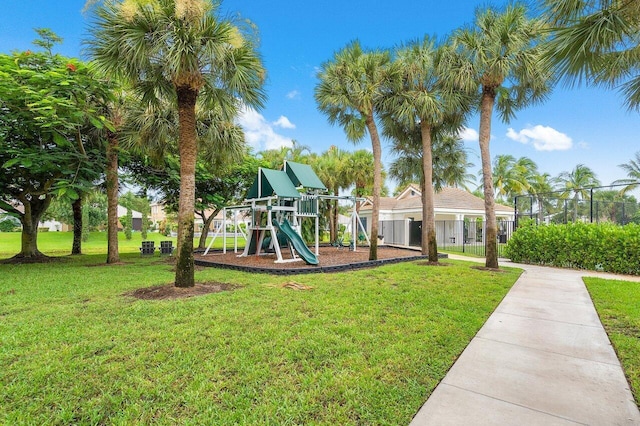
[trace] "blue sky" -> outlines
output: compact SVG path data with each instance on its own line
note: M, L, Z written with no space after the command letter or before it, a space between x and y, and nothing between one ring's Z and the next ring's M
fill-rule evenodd
M320 2L280 0L264 1L225 0L219 9L223 15L245 18L256 24L259 32L260 50L267 72L266 89L268 100L263 110L246 113L242 119L249 141L256 150L278 147L294 139L320 153L333 144L348 150L371 147L368 138L355 146L347 141L341 128L329 125L325 116L318 112L313 94L317 81L316 72L321 65L352 40L358 39L365 48L391 48L428 34L443 38L456 29L473 22L475 9L489 3L485 1L460 0L443 2L435 1L324 0ZM638 133L640 129L640 114L625 110L621 97L616 91L582 86L569 88L559 85L544 104L517 112L517 118L505 125L494 115L492 130L491 155L510 154L516 157L527 156L537 163L541 172L546 172L554 176L581 163L593 169L603 184L626 177L619 164L629 161L640 148ZM88 17L81 13L85 0L2 0L3 12L0 18L0 52L33 49L32 41L37 37L32 28L48 27L65 39L57 51L68 56L82 56L82 39L87 37ZM480 167L477 133L480 118L475 114L469 119L464 137L471 161L476 165L471 171L476 174ZM392 159L387 142L383 141L385 163ZM505 2L497 1L490 4L501 6Z

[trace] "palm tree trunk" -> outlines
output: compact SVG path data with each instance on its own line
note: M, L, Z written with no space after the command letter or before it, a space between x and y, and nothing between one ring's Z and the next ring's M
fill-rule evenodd
M369 260L378 260L377 247L379 224L379 220L380 198L382 183L381 147L380 140L376 125L372 114L366 117L366 125L369 132L372 144L372 149L374 160L373 193L372 198L373 204L372 208L371 231L371 243L370 247Z
M364 186L367 184L356 182L355 187L355 197L360 197L363 195L361 195L364 191ZM359 215L361 206L361 202L357 201L356 200L355 205L356 214Z
M537 202L538 200L538 214L539 220L538 225L539 225L543 224L544 220L544 201L542 197L538 197Z
M81 254L82 234L83 225L82 220L82 194L78 198L72 202L73 224L73 239L71 255L77 255Z
M106 156L107 154L106 183L107 205L107 236L108 250L106 263L111 264L120 262L119 256L118 237L118 221L117 212L119 185L118 170L118 156L119 140L116 134L110 132L108 136Z
M332 216L331 220L333 224L333 227L335 234L336 241L340 232L339 221L339 204L337 199L333 201L333 205ZM337 186L334 190L334 196L339 196L339 190Z
M422 196L423 207L422 212L422 255L428 255L429 262L438 262L437 243L435 225L434 200L433 177L432 145L431 128L427 122L421 122L422 154L423 181Z
M332 200L328 200L327 205L327 212L326 214L327 220L329 227L329 238L331 243L335 243L337 239L336 230L334 225L333 218L334 201Z
M197 153L196 134L196 123L195 108L198 92L190 87L177 87L177 95L179 122L180 186L178 220L177 251L175 287L191 287L195 285L194 270L193 241L194 235L195 180L195 169Z
M495 100L495 89L490 87L484 87L481 101L480 120L479 143L481 153L481 157L483 177L485 209L485 241L486 267L491 268L498 268L497 239L497 226L495 214L495 205L490 150L489 151L492 113Z

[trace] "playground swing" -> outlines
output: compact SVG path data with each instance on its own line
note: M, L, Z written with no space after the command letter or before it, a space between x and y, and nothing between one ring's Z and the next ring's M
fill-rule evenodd
M320 195L318 191L326 191L326 188L309 165L285 161L283 169L278 171L260 168L252 186L243 205L227 207L223 211L223 252L226 253L226 224L227 210L234 212L234 224L235 252L237 252L237 237L238 231L237 213L245 209L250 219L246 235L242 233L246 241L244 251L238 257L266 254L270 251L276 255L276 263L289 262L302 260L312 265L318 265L319 243L319 229L318 204L320 199L345 200L353 201L354 207L350 225L351 229L362 229L365 239L369 241L364 228L356 212L355 203L363 199L352 197L345 197ZM315 254L305 243L301 235L302 219L313 219L315 223ZM290 259L283 259L281 248L289 247ZM204 254L206 255L219 233L217 231ZM350 247L356 250L356 242L353 238ZM304 190L303 194L298 190Z

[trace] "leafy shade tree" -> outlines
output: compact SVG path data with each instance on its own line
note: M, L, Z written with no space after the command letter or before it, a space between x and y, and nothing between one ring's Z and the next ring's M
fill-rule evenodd
M627 174L627 178L614 181L613 184L625 185L621 192L624 193L631 191L640 186L640 151L635 153L635 157L627 162L619 165Z
M394 64L397 68L396 78L392 82L390 94L384 103L384 116L389 116L385 122L397 120L409 129L416 127L420 128L421 144L421 160L422 224L422 253L428 256L431 262L438 262L437 243L435 225L433 171L433 141L435 132L445 126L455 133L461 126L466 113L470 108L471 100L462 90L454 90L447 80L449 74L443 66L448 61L440 61L444 47L438 48L432 38L425 36L423 40L413 42L397 50Z
M137 195L130 191L129 191L124 194L122 194L119 198L120 205L125 208L139 212L141 212L150 210L150 202L148 198L143 194Z
M95 75L89 66L77 60L47 53L27 52L0 55L0 163L4 169L0 176L0 207L20 220L22 224L22 245L18 258L37 258L43 256L37 247L38 223L55 195L78 199L78 191L91 187L103 168L100 151L85 145L86 136L83 132L88 124L98 129L110 125L96 110L96 103L109 97L108 89Z
M491 8L478 12L474 27L462 29L456 32L453 37L457 55L452 55L452 63L457 66L451 69L452 75L459 85L477 93L480 99L479 107L480 117L479 142L481 154L486 222L485 249L486 255L486 267L498 268L497 237L497 230L490 150L491 119L495 108L505 123L515 116L515 111L543 100L550 90L552 73L548 58L545 54L544 46L540 43L544 28L543 21L527 18L524 6L514 5L508 7L501 13Z
M553 30L553 36L549 44L551 54L560 74L568 78L570 82L585 80L593 84L619 88L624 96L626 105L631 109L640 110L640 39L638 35L640 24L640 7L638 2L633 0L596 0L586 1L564 0L543 0L547 18Z
M231 122L241 102L250 107L260 107L264 99L262 88L264 70L251 40L242 33L240 27L220 18L211 2L203 0L105 0L97 9L90 48L93 58L105 72L121 78L142 94L142 100L153 105L159 99L169 100L177 111L179 118L180 196L178 218L178 235L175 286L188 287L195 285L193 249L195 194L195 173L197 154L197 133L196 104L199 98L205 106L217 108L222 103L233 104L233 115L225 118Z
M315 97L320 111L326 114L330 123L340 125L345 131L347 138L354 143L361 141L367 132L370 136L374 161L371 231L372 236L369 256L370 260L377 260L377 238L379 227L379 219L380 197L382 185L382 151L379 133L375 120L380 110L381 102L389 85L391 59L388 51L366 51L361 48L360 43L356 41L337 52L331 60L323 64L318 75L320 82L315 90Z
M212 167L210 163L201 159L197 163L196 168L195 213L202 219L203 227L199 241L198 248L205 249L210 226L214 219L224 207L239 203L245 196L257 173L259 167L264 166L261 160L255 158L250 152L246 152L240 161L234 161L223 167ZM132 172L135 182L143 187L158 191L162 196L166 213L178 212L180 183L179 162L174 156L167 156L163 164L151 163L143 158L134 159L125 166Z
M82 207L82 215L86 217L86 222L83 218L83 230L94 231L103 230L106 228L107 218L106 214L107 202L106 197L102 192L96 191L92 191L86 194L86 199ZM72 201L65 197L54 197L48 209L42 217L42 221L53 220L68 224L72 224L74 219L71 204Z
M563 190L562 197L572 197L574 206L573 211L573 217L574 223L578 219L579 201L589 197L591 188L599 186L600 182L597 178L595 172L588 167L582 164L578 164L571 172L563 172L558 176L557 181Z

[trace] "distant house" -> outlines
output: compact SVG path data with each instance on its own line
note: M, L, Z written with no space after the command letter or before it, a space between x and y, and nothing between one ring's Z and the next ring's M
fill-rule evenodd
M150 215L151 223L157 226L162 222L168 218L165 209L165 204L161 202L155 202L150 205ZM223 214L221 210L216 216L210 226L210 231L216 231L222 227L223 219ZM196 235L199 235L202 231L204 225L203 221L199 215L195 215L194 220L194 231ZM210 209L204 212L209 216L214 211Z
M469 234L469 229L464 227L464 222L482 222L485 218L484 200L464 190L457 188L446 187L434 195L434 209L438 244L450 243L456 240L460 242L476 236ZM402 241L408 245L410 241L410 226L417 229L421 227L422 215L422 202L420 189L415 185L410 185L396 197L381 197L379 222L395 222L395 234L404 234L394 236L394 240ZM498 221L514 221L514 208L496 203L495 210ZM371 200L367 200L360 209L360 218L370 234L370 225L372 205ZM390 242L383 225L378 230L385 238L385 242ZM408 224L402 227L403 222ZM415 222L412 226L409 222Z
M38 227L40 231L62 231L66 232L72 229L70 225L60 222L56 220L48 220L43 222L39 222ZM6 213L4 210L0 209L0 221L4 221L6 217L11 217L15 222L17 227L21 227L21 224L18 219L14 218ZM15 204L14 206L19 212L24 213L24 206L21 204Z
M132 210L132 229L135 231L142 231L142 213ZM119 205L117 206L118 228L121 231L124 227L119 220L127 215L127 208Z

